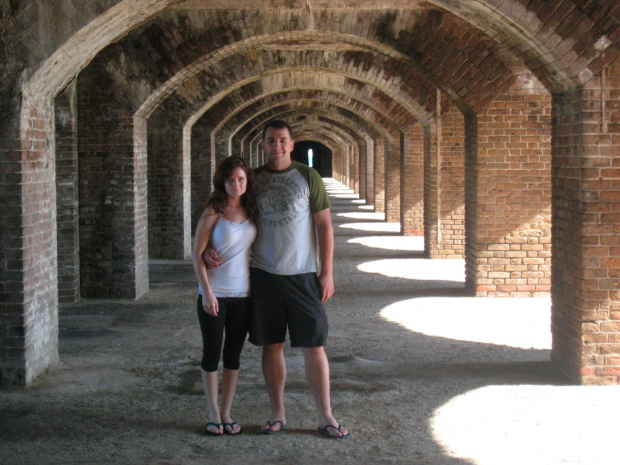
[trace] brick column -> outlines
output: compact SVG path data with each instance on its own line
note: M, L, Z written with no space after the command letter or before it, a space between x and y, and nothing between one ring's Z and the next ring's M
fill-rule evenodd
M464 115L454 106L442 116L441 157L439 188L441 198L440 223L441 239L438 243L436 258L460 259L464 258L465 238L465 223L464 150L465 141L464 128Z
M63 92L58 95L55 100L56 154L57 227L58 255L58 288L59 302L64 303L76 302L80 296L79 235L78 155L77 98L77 88L76 81L72 81Z
M151 259L182 259L191 257L190 208L189 202L190 178L189 153L185 153L182 122L178 117L178 113L165 105L150 116L148 123L148 169L149 247Z
M357 168L359 183L359 197L362 201L367 199L367 160L368 144L366 140L361 144L359 146L359 159Z
M403 154L401 161L401 216L400 220L403 233L407 236L422 236L424 231L424 129L421 124L416 124L405 127Z
M595 76L585 88L554 96L553 101L553 265L552 308L553 358L575 382L586 384L620 384L620 127L620 118L617 110L620 106L620 65L616 64Z
M386 142L384 138L375 140L374 161L374 187L373 191L374 195L374 200L375 212L382 213L386 212L385 211L385 154Z
M366 146L366 162L363 168L365 169L366 173L366 204L375 206L375 174L374 170L375 166L375 149L376 145L374 140L370 139Z
M58 363L58 302L57 279L56 190L53 126L54 122L53 101L33 98L23 102L23 108L10 108L6 104L0 125L0 198L2 205L0 212L0 385L26 385L50 366Z
M351 168L350 172L351 180L351 188L355 193L359 195L360 191L359 169L360 165L360 160L359 145L351 146Z
M211 132L203 120L198 120L191 130L191 146L190 148L191 156L191 230L193 235L199 218L212 190L212 177L214 173L214 162L211 155Z
M467 238L466 265L467 287L480 296L528 296L547 295L550 289L551 242L550 231L550 116L551 98L533 78L526 75L520 78L506 93L495 100L477 116L477 143L472 146L472 139L476 136L475 119L469 117L466 140L470 146L466 149L467 162Z
M146 131L146 119L134 119L132 112L116 101L114 87L103 74L98 72L96 63L91 63L88 69L82 72L78 80L79 98L80 213L81 281L81 296L86 297L113 298L139 298L148 288L147 186Z
M429 258L437 258L441 238L439 224L440 219L439 210L441 204L439 187L438 183L439 177L438 171L440 152L441 125L439 121L424 128L424 154L425 152L423 173L424 179L424 240L425 256Z
M388 140L385 171L385 213L387 222L400 222L400 197L401 161L403 150L403 134L393 134Z

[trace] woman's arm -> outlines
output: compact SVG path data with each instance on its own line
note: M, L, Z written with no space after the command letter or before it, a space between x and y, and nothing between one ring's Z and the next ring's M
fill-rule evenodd
M206 313L216 317L219 309L217 300L212 291L208 279L206 265L202 256L208 244L214 227L219 217L217 213L212 207L208 207L201 216L198 222L195 235L193 248L192 259L194 270L203 292L202 304Z

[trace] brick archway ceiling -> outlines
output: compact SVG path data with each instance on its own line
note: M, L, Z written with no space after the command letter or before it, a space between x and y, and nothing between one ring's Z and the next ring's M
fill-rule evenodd
M300 134L314 134L316 138L337 135L341 141L345 140L350 144L359 145L365 143L366 138L377 139L386 135L358 125L356 121L351 120L347 115L339 115L328 107L323 108L317 107L308 109L304 108L292 108L286 105L272 108L269 112L259 115L240 128L239 135L233 138L233 145L242 143L243 139L249 138L252 143L258 143L262 132L264 121L273 118L281 118L287 120L292 127L295 140L299 140ZM243 136L244 132L247 136Z
M125 42L125 48L140 47L158 58L157 69L166 71L158 76L163 85L156 89L139 111L147 114L169 96L185 102L194 119L204 115L213 121L242 121L261 106L252 104L272 105L283 96L282 89L323 87L325 96L338 91L351 98L341 106L352 111L360 107L353 100L363 91L375 114L370 120L382 120L389 113L397 123L414 120L427 124L433 119L436 108L437 88L442 91L442 107L453 103L465 113L476 113L511 83L516 74L526 71L525 62L552 92L565 88L568 82L577 82L590 74L579 69L588 59L566 51L559 61L549 61L540 44L533 37L525 38L527 30L508 19L510 13L519 12L520 16L536 23L537 12L544 17L545 9L535 8L529 11L518 1L510 2L515 10L494 12L481 2L436 1L423 3L414 1L416 8L384 10L374 8L351 10L311 7L298 10L184 10L181 3L178 10L164 14L130 35ZM563 9L573 17L579 12L584 17L580 33L591 38L601 33L586 16L586 10ZM289 93L286 98L303 100L310 97ZM546 39L552 44L560 34L549 33ZM195 1L184 6L199 5ZM559 41L554 49L561 50Z
M322 101L329 102L353 112L356 117L368 121L372 126L376 124L398 126L402 127L411 121L411 116L397 101L391 100L392 105L385 111L380 94L366 96L363 87L353 86L343 81L342 86L338 85L333 89L306 87L307 88L296 87L289 89L284 85L275 87L276 91L265 94L261 94L263 87L256 85L256 92L248 92L248 88L232 92L227 99L222 99L208 109L203 115L208 127L215 131L226 125L238 126L267 106L281 103L292 102Z
M390 68L405 81L414 68L459 104L461 99L475 111L524 63L552 93L559 92L584 84L607 63L619 57L618 3L605 0L558 0L551 2L523 0L398 0L386 1L338 0L237 0L232 7L221 0L122 0L77 32L42 65L24 88L24 96L46 97L57 94L101 49L131 33L132 39L145 46L143 56L145 70L151 68L143 77L157 88L202 56L247 40L260 48L261 38L276 35L292 46L291 34L296 31L322 32L328 43L342 45L348 42L329 40L339 34L350 37L352 42L361 41L362 50L352 50L361 62L371 58L381 61L385 56L405 56L407 66ZM355 59L337 48L330 51L351 64ZM365 48L369 43L388 52ZM297 43L301 50L312 44Z
M337 127L342 126L360 135L375 139L381 137L390 137L388 130L378 125L374 125L360 119L353 113L340 107L319 102L292 102L268 108L264 111L258 113L236 130L237 138L252 140L260 136L265 122L270 119L277 118L295 118L288 122L292 126L304 120L311 121L308 116L320 117L324 120L328 120ZM394 133L396 128L391 128Z
M226 132L232 132L237 128L243 127L246 121L256 119L260 127L268 117L273 117L274 108L281 109L278 111L289 111L297 109L308 114L313 114L317 111L322 110L328 111L334 118L338 117L351 121L351 125L355 126L357 130L376 137L388 130L398 131L399 126L375 113L366 110L363 103L359 102L355 105L348 104L339 94L322 94L314 96L314 92L305 90L292 93L279 93L278 98L264 99L249 108L238 117L230 120L217 128Z

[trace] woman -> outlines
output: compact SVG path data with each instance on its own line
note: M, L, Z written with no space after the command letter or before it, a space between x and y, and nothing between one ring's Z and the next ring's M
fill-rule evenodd
M193 266L200 285L197 308L203 339L203 355L201 365L201 374L209 410L209 421L205 432L211 436L242 434L243 430L231 417L231 409L239 375L240 355L248 331L250 318L249 291L249 275L250 247L256 236L255 222L257 211L254 190L254 173L241 157L232 156L223 160L217 168L213 179L214 189L198 222L193 249ZM202 256L209 243L218 251L222 263L220 267L208 271ZM221 409L218 405L218 367L223 344L222 402ZM224 342L224 327L226 336Z

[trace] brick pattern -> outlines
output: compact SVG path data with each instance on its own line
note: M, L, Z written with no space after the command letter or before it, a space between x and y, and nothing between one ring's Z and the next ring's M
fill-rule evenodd
M129 111L121 106L114 94L114 88L101 70L99 62L95 60L80 76L78 83L79 132L80 180L80 245L81 293L82 297L137 298L148 289L147 186L146 134L147 128L145 119L134 119Z
M177 119L178 113L165 106L150 117L148 123L148 228L150 257L154 259L182 259L190 256L189 212L186 208L185 198L189 199L190 185L188 165L190 156L184 152L184 144L182 122Z
M387 143L386 143L385 139L375 140L374 163L374 202L375 212L381 213L385 213L385 151Z
M440 212L441 217L440 224L440 239L436 252L432 257L437 258L459 259L464 257L465 239L465 214L464 151L465 140L464 129L464 115L453 105L449 110L442 114L440 182L441 205Z
M53 145L53 110L51 101L42 99L24 100L22 127L20 132L10 130L11 139L5 139L0 146L2 159L4 206L0 215L2 239L0 269L1 284L0 291L0 385L28 384L48 367L58 362L58 311L56 215Z
M401 158L401 178L400 182L401 192L401 199L400 218L402 233L407 236L420 236L424 234L424 193L423 189L424 181L424 129L421 124L409 125L404 132L404 141L403 154Z
M297 118L296 127L310 125L319 139L332 148L340 176L361 191L363 182L352 168L361 154L362 140L368 140L366 195L389 220L400 220L406 187L395 173L394 154L407 152L407 140L392 136L416 119L426 127L434 119L437 87L451 97L440 103L445 114L453 103L466 114L467 284L482 295L534 295L549 289L549 214L540 202L548 190L541 159L529 151L549 107L530 89L509 87L527 66L555 95L555 166L559 174L555 183L554 246L559 262L554 275L554 355L576 379L589 383L618 383L616 277L614 168L617 71L608 65L618 58L619 6L617 2L500 0L487 1L488 8L473 8L466 2L444 2L445 10L417 2L395 3L396 8L320 9L271 8L264 2L213 10L213 2L199 2L208 9L174 9L159 16L170 0L137 0L128 8L109 9L110 1L63 1L56 14L43 14L19 0L7 6L1 46L0 114L0 198L5 206L0 216L0 380L25 384L57 359L57 281L61 281L62 299L75 298L78 268L82 294L113 297L140 296L148 286L147 118L167 99L183 103L182 122L204 112L204 119L193 128L196 138L175 134L174 144L183 154L179 189L157 187L161 199L167 191L182 214L166 214L156 208L151 233L165 243L168 225L181 232L183 248L188 244L190 200L194 218L208 192L214 162L248 137L258 164L255 130L270 115ZM70 207L72 167L75 133L64 117L72 114L69 95L59 92L108 44L82 74L78 111L80 225ZM458 220L458 209L447 211L451 193L442 181L453 173L444 156L445 120L438 142L437 238L446 241L448 218ZM506 165L524 175L502 184ZM323 111L333 115L308 125L302 119ZM498 219L498 199L508 212L508 225ZM315 96L294 98L299 89L315 91ZM507 147L518 161L499 158ZM85 26L103 12L107 18ZM507 121L520 127L493 127ZM56 134L52 97L56 95ZM187 192L191 162L192 193ZM80 264L74 264L79 241ZM81 237L70 244L77 228ZM61 3L54 0L45 11Z
M441 186L439 185L440 179L438 172L438 166L440 166L440 151L441 125L439 120L437 123L424 127L424 195L423 199L424 203L424 222L425 256L430 258L437 255L437 251L439 248L440 234L439 223L440 219L439 210L441 203L440 198Z
M387 153L385 157L385 209L386 221L391 222L400 222L400 194L401 162L403 146L403 137L401 133L391 133L387 141Z
M488 108L477 116L477 140L475 158L468 152L469 176L474 176L467 188L476 183L475 192L468 192L468 201L476 206L468 212L467 227L476 230L468 238L466 261L468 284L478 296L534 296L548 294L550 289L551 253L550 215L551 199L550 184L551 166L551 97L541 88L533 88L534 82L526 75L516 82L506 94L494 100Z
M618 214L620 203L620 169L620 118L617 110L620 106L620 64L604 68L585 88L554 96L553 133L555 143L553 149L554 164L553 179L554 210L553 221L553 246L552 331L554 339L553 357L558 361L570 377L585 384L620 384L620 314L618 302L620 298L620 249L619 244L620 218Z
M56 160L57 235L58 251L58 291L60 303L67 303L76 302L80 297L79 234L78 149L77 102L77 87L75 79L55 100Z

